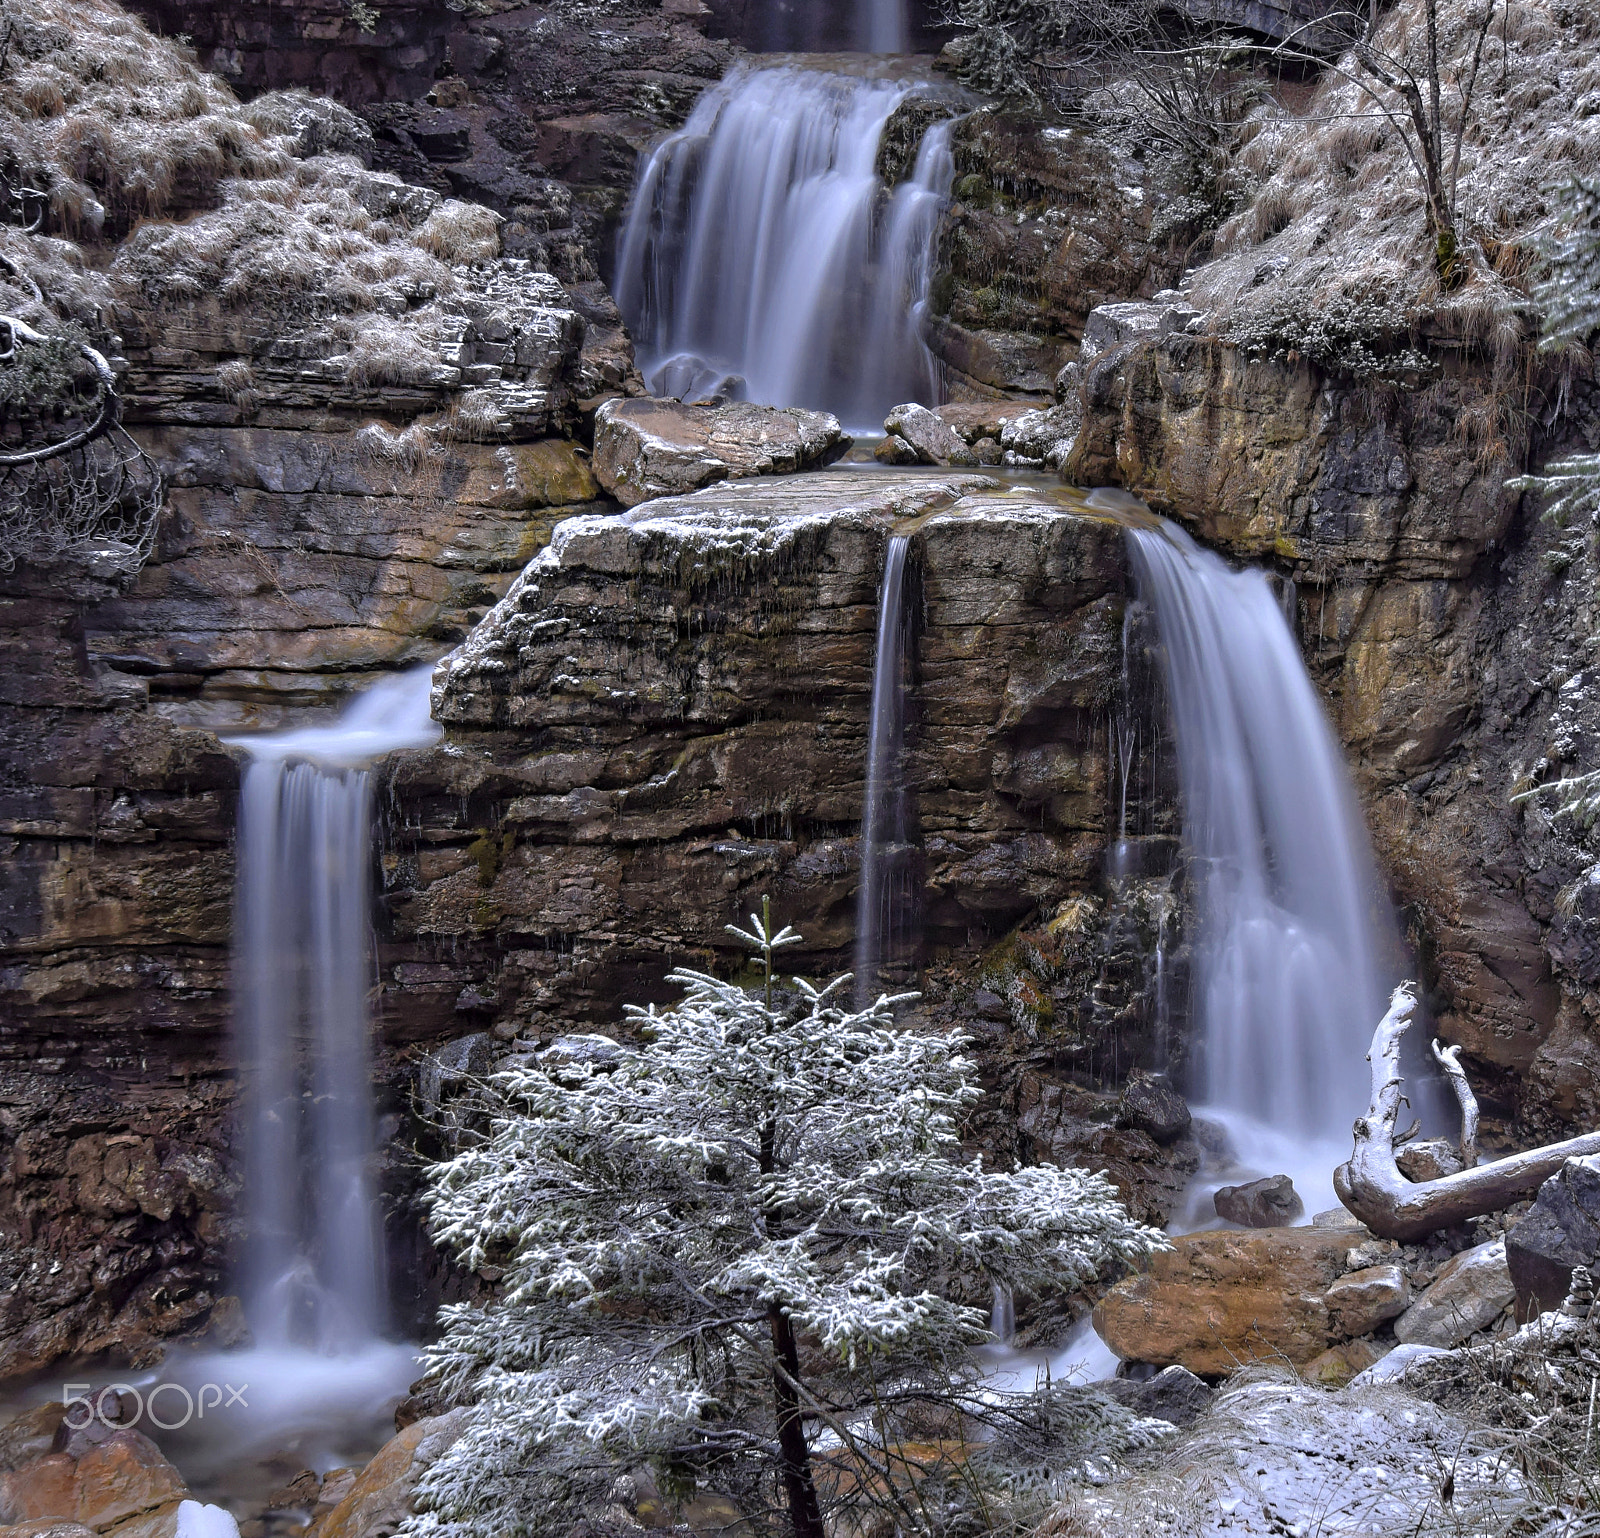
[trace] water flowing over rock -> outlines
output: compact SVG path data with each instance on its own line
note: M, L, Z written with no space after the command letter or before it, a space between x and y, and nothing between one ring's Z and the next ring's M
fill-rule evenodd
M615 399L604 403L596 414L594 470L602 485L627 507L655 497L683 494L720 481L756 475L791 473L819 468L842 456L852 446L836 418L826 413L715 401L686 406L672 401Z
M355 1351L380 1334L386 1321L379 1232L367 1168L374 1142L369 1049L371 800L369 763L395 748L424 746L439 735L428 714L429 668L379 683L330 726L297 729L264 738L236 739L250 755L242 796L237 931L240 1033L244 1059L244 1186L249 1242L243 1289L257 1345L304 1344L323 1352ZM297 1061L300 1040L307 1039L309 1063Z
M781 67L738 69L702 98L684 128L664 141L643 164L618 249L617 297L639 346L641 368L655 393L694 400L741 383L746 399L781 406L828 409L851 427L873 427L897 401L937 399L938 382L919 328L930 280L932 241L952 172L948 124L936 124L925 133L913 175L885 200L876 169L880 139L894 110L918 87L909 82Z
M1166 668L1199 927L1195 942L1199 1077L1208 1104L1234 1121L1234 1139L1248 1164L1246 1127L1278 1129L1297 1144L1307 1167L1327 1165L1314 1176L1290 1169L1313 1196L1326 1187L1352 1118L1366 1102L1365 1057L1372 1022L1382 1014L1387 979L1384 937L1371 920L1378 887L1359 811L1340 753L1276 595L1260 571L1233 572L1174 527L1129 530L1141 594L1155 608Z
M868 732L868 750L860 844L861 875L858 893L854 969L858 1003L868 1003L880 992L880 967L907 959L916 873L911 867L904 756L908 617L905 601L908 537L894 534L888 541L880 593Z

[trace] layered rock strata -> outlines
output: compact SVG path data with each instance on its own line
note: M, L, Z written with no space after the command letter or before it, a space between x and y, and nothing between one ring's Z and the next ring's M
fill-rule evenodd
M1427 392L1381 396L1347 387L1310 364L1255 359L1199 327L1193 310L1171 301L1150 308L1144 325L1121 324L1081 375L1087 415L1067 470L1083 483L1122 483L1220 549L1279 570L1295 584L1297 622L1308 664L1330 700L1337 732L1348 747L1382 864L1397 897L1440 1035L1464 1045L1491 1115L1520 1117L1520 1136L1593 1121L1600 1112L1599 996L1583 830L1540 785L1592 767L1600 731L1590 668L1597 583L1585 540L1545 523L1505 485L1509 467L1492 441L1472 453L1463 439L1500 409L1470 366L1450 367ZM1580 378L1544 452L1597 441L1595 389Z

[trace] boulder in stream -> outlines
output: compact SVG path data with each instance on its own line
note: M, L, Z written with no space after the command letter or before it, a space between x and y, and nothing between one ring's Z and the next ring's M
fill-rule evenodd
M885 431L891 440L897 439L909 446L920 463L945 466L972 466L978 461L963 437L933 411L914 402L895 406L885 419Z
M1304 1206L1288 1175L1276 1175L1237 1185L1221 1187L1215 1193L1214 1204L1217 1215L1224 1220L1237 1223L1245 1227L1263 1229L1287 1225L1303 1214Z
M608 492L629 507L657 497L688 493L722 481L819 469L842 457L853 444L836 417L824 412L774 408L743 402L708 402L690 405L673 400L617 398L603 403L595 417L594 473Z

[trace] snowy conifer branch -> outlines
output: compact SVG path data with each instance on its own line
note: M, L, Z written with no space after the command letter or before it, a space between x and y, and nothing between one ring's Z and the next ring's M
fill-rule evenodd
M491 1080L488 1135L431 1171L428 1197L433 1235L469 1266L501 1277L493 1302L446 1307L428 1368L445 1393L477 1405L473 1427L424 1477L411 1534L477 1538L512 1531L553 1538L602 1513L617 1478L649 1466L659 1488L680 1497L708 1488L733 1498L757 1533L778 1525L805 1538L820 1538L830 1512L875 1506L911 1521L924 1483L958 1501L973 1498L965 1452L910 1434L936 1405L959 1442L971 1421L1022 1423L977 1390L969 1349L989 1338L983 1300L993 1282L1034 1292L1075 1289L1111 1268L1139 1262L1165 1241L1129 1218L1104 1175L1045 1166L994 1173L964 1154L958 1131L979 1094L961 1036L924 1036L895 1027L891 999L847 1010L838 981L772 1002L772 953L800 939L764 908L740 934L768 969L761 994L694 970L671 975L684 996L672 1009L628 1009L634 1040L580 1062L553 1050ZM1141 1423L1108 1411L1131 1446Z

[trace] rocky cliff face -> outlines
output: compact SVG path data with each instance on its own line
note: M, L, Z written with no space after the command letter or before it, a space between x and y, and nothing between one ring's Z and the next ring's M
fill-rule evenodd
M485 204L507 217L506 253L526 256L578 289L593 322L621 325L599 280L610 258L610 234L628 194L639 154L662 130L679 125L702 90L721 77L738 48L706 36L713 14L700 0L632 0L623 6L472 4L409 0L373 8L372 30L365 30L346 0L302 0L286 5L257 0L225 7L188 0L148 0L130 6L165 34L189 38L201 63L246 96L299 85L359 109L376 130L375 164L416 184Z
M1351 753L1381 859L1399 901L1440 1034L1465 1045L1501 1116L1517 1118L1524 1135L1592 1120L1599 1109L1592 1027L1596 1004L1584 896L1590 859L1575 820L1553 816L1560 796L1512 797L1592 762L1594 722L1587 678L1594 582L1584 538L1553 529L1504 487L1508 466L1492 446L1475 452L1467 428L1493 409L1480 376L1464 366L1422 394L1381 394L1346 388L1309 365L1252 361L1217 340L1174 330L1160 337L1155 312L1149 331L1085 364L1086 421L1069 471L1083 481L1123 483L1215 545L1294 578L1302 642ZM1596 438L1593 386L1580 383L1559 433L1589 443Z
M201 1325L213 1311L226 1261L231 1194L227 1031L236 765L217 732L276 726L307 708L335 705L381 669L434 658L488 612L561 516L601 496L584 457L558 432L581 375L581 318L549 328L539 387L521 386L526 415L497 445L402 434L404 424L451 397L448 376L433 389L341 386L309 341L256 367L248 410L224 398L216 367L252 320L199 309L125 314L130 420L168 476L169 494L154 556L131 586L117 591L87 571L18 569L0 581L6 664L0 714L0 1101L3 1279L0 1283L0 1377L111 1345L138 1354L159 1337Z

